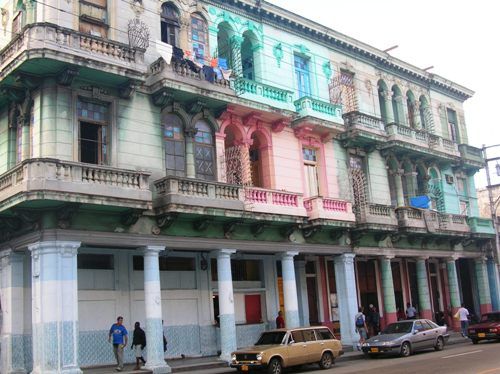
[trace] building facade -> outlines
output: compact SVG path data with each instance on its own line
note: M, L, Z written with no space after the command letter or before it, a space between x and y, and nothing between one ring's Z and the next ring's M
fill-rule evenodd
M226 361L234 348L252 344L260 332L273 327L278 310L283 310L287 326L326 324L348 345L357 343L354 321L358 306L376 305L384 325L396 320L396 310L411 302L422 317L433 319L442 311L448 324L462 301L476 315L499 307L498 269L492 254L494 232L491 220L480 217L473 176L485 164L480 150L468 145L463 103L473 91L412 66L370 46L263 1L238 0L170 1L136 0L132 1L82 0L45 2L2 1L2 30L0 40L0 228L1 373L79 373L83 367L113 363L112 349L107 341L109 328L119 314L129 329L137 320L147 327L147 367L157 373L170 372L168 357L220 355ZM162 329L169 340L166 363L163 358Z

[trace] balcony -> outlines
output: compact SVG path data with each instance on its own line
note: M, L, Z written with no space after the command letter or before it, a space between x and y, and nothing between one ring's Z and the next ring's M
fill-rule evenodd
M379 118L368 115L357 111L346 113L343 116L346 132L342 134L341 139L348 142L354 146L357 145L373 144L385 142L387 137L383 121Z
M357 212L355 209L356 218L358 224L367 225L393 226L397 226L397 221L395 215L394 210L391 206L379 204L374 204L370 203L363 207L361 207Z
M21 64L28 63L32 60L34 65L37 59L43 58L88 68L94 70L105 71L112 74L143 81L146 70L143 65L144 59L144 50L132 48L125 44L62 27L48 23L35 23L25 27L22 33L16 36L0 53L0 68L2 78L14 70ZM37 74L59 74L64 65L60 63L44 64L37 63Z
M161 213L173 211L188 213L195 213L202 212L207 208L239 211L241 215L244 212L263 213L303 217L307 216L302 200L302 194L260 188L231 185L225 183L174 177L169 176L155 182L157 197L154 202L154 207Z
M396 208L398 224L401 229L413 232L460 234L464 234L470 232L469 226L467 223L467 217L462 215L449 214L428 210L419 209L408 207Z
M469 145L465 144L459 144L458 147L460 154L462 163L467 166L474 168L480 168L484 167L485 163L481 148L473 147Z
M389 123L386 127L388 138L388 145L383 148L400 147L405 150L408 151L412 149L419 153L432 154L436 156L445 158L454 157L458 158L460 155L457 144L449 140L440 137L423 130L419 130L415 129L395 123Z
M23 162L17 166L0 176L0 210L4 210L13 206L37 200L42 201L52 201L75 202L87 204L104 205L146 210L151 208L151 192L149 188L149 172L137 171L51 159L31 159Z
M261 103L264 103L273 107L285 110L294 111L295 107L293 103L293 92L244 78L238 78L234 84L235 90L238 96Z
M299 99L294 102L295 110L298 114L299 118L311 117L325 121L332 122L343 125L342 112L342 108L340 105L336 105L316 99L306 96Z
M304 204L309 220L313 220L322 219L340 221L346 221L355 222L355 217L352 211L352 204L346 201L330 198L318 197L309 198L304 200Z
M478 217L469 217L467 220L469 226L472 233L477 234L482 234L495 235L495 233L492 220Z

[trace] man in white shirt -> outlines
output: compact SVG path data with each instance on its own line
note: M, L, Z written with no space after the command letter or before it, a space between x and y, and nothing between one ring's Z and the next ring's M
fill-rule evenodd
M468 337L467 332L468 326L469 320L468 322L469 316L469 311L465 308L465 304L463 303L462 303L456 314L458 317L460 321L462 334L463 337Z
M417 312L415 307L413 307L408 301L407 305L406 314L407 319L416 319L416 316Z

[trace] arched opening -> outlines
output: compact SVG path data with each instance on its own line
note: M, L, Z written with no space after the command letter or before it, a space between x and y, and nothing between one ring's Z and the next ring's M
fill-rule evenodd
M177 115L169 113L163 116L162 120L165 152L165 160L166 174L169 175L184 177L186 173L185 172L186 161L185 146L184 132L182 120Z
M169 3L163 3L161 9L161 41L176 47L178 47L179 35L180 24L179 23L179 11L173 4Z
M208 52L208 32L207 23L203 17L196 13L191 14L191 30L192 48L195 60L200 63L208 65L205 57Z
M249 185L252 179L251 176L250 164L248 146L244 141L244 134L238 126L232 124L227 126L224 132L225 134L225 157L226 179L228 184L243 185Z
M408 120L409 126L413 128L418 128L417 123L416 114L417 116L416 109L416 103L414 95L411 91L407 91L406 100L407 107L408 113Z
M415 194L418 196L422 196L427 194L428 187L427 182L428 178L427 176L426 169L423 165L419 164L416 168L416 178L417 190Z
M256 72L255 67L255 61L254 50L257 44L257 41L254 34L250 31L246 31L243 35L243 41L241 47L242 69L243 77L250 80L255 80L255 76Z
M397 161L392 158L387 161L387 163L389 174L388 178L389 182L389 186L391 201L391 205L395 207L398 206L397 191L397 185L396 180L396 178L400 177L398 175L399 169Z
M216 54L218 58L219 66L224 69L232 69L233 67L232 57L231 42L231 37L235 34L227 22L223 22L218 25L217 40L217 50Z
M421 95L419 99L419 110L420 120L422 128L427 130L430 131L430 126L432 116L432 112L430 110L428 102L425 96Z
M403 174L402 178L403 188L404 200L406 205L410 205L410 198L415 195L415 181L412 164L408 161L403 163Z
M386 102L388 94L388 90L387 86L384 81L380 80L379 80L377 84L378 90L378 95L380 111L382 121L386 124L388 124L389 123L387 110L387 106Z
M392 108L394 120L397 124L402 125L406 124L405 123L404 118L403 99L401 91L397 85L392 86Z
M197 130L194 140L195 168L196 178L206 180L214 180L216 174L214 141L213 132L208 123L202 120L198 120L195 125L195 129Z

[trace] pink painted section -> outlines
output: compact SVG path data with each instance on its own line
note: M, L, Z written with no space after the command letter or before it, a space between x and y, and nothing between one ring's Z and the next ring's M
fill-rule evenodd
M334 150L334 145L332 141L327 141L323 146L324 161L326 166L325 177L328 194L324 194L323 196L340 197L338 182L337 184L337 161L335 157Z
M273 139L273 152L275 171L275 189L280 190L284 190L292 192L302 193L304 189L303 181L304 179L301 155L302 153L300 142L294 135L293 130L288 128L277 134L272 133Z
M457 312L459 308L455 307L454 306L451 310L451 314L450 318L451 320L451 324L449 324L453 330L454 331L460 332L461 330L460 320L454 318L454 316Z
M326 196L330 196L330 183L333 178L335 178L335 174L331 175L330 167L334 170L335 160L333 159L327 159L326 152L327 148L332 148L334 147L329 147L322 143L321 143L318 150L320 153L320 158L319 169L318 171L320 175L319 180L320 186L319 190L321 195ZM331 145L328 142L327 145Z
M385 326L391 323L397 322L397 316L396 312L389 312L391 313L385 312L384 314L384 318Z
M323 208L328 211L348 212L348 205L346 201L337 200L329 198L323 198Z
M481 315L492 312L492 305L490 304L481 304L480 307L480 311Z
M421 311L420 312L420 318L426 319L433 320L433 315L431 310L423 310Z

